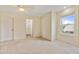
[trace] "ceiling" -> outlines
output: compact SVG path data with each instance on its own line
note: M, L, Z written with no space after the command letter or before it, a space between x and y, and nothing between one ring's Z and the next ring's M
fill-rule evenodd
M57 12L63 9L65 8L63 7L70 7L67 5L68 6L62 5L24 5L24 7L25 11L23 12L19 11L17 6L15 5L0 5L0 12L9 13L17 14L20 15L33 16L37 16L42 15L48 12L53 11Z

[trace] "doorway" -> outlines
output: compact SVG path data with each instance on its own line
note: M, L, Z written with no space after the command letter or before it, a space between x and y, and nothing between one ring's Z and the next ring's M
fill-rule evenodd
M33 35L32 31L32 27L33 23L32 19L26 19L25 23L26 25L26 37L32 37L32 33Z

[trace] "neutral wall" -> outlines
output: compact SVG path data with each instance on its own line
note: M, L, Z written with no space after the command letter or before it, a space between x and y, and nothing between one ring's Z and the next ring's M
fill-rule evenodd
M40 37L41 35L41 33L40 28L41 30L40 25L41 27L40 22L40 17L38 16L31 17L19 15L11 14L4 13L0 14L0 15L2 18L5 14L6 17L7 15L13 18L11 19L12 21L12 25L14 29L12 30L15 30L11 33L13 34L12 37L13 35L12 40L22 39L26 39L26 30L25 26L26 26L25 20L28 19L32 19L33 21L33 32L32 30L33 34L32 32L34 38L35 37ZM4 31L2 32L1 30L0 36L2 36L2 33L4 33ZM0 39L2 42L3 40L6 41L4 39ZM1 22L0 22L0 25L1 25L1 23L4 24ZM0 26L0 29L2 27ZM0 20L1 21L1 17L0 19ZM6 39L7 41L7 38Z
M57 14L58 18L57 16L57 40L59 40L69 43L69 44L78 45L78 39L76 39L77 37L77 35L76 35L78 31L77 28L78 25L76 24L77 22L77 15L79 17L77 14L78 12L77 11L77 7L72 7L68 8L64 10L63 10ZM60 21L60 17L66 15L70 13L73 13L71 12L75 12L76 17L75 22L75 29L74 27L75 31L73 35L62 33L61 28Z
M33 37L42 37L48 40L51 40L51 27L52 27L51 24L52 26L51 22L52 24L51 19L53 20L53 23L56 23L54 22L55 20L55 13L51 12L47 13L41 16L36 16L32 17L34 16L30 17L29 16L25 18L30 19L32 19L33 23ZM52 35L55 36L55 32L54 31L56 30L54 29L53 29L53 33L54 32ZM53 24L54 27L52 28L56 27L54 26L57 24ZM55 39L55 37L52 38ZM52 18L52 16L53 16L53 17Z
M57 27L57 17L56 12L52 11L51 14L51 40L53 41L57 39L56 37L57 31L56 33Z
M6 16L1 16L1 24L0 22L1 26L1 41L12 40L12 17L10 16L4 15Z
M0 41L1 39L1 15L0 17Z
M25 39L26 38L25 33L25 17L20 16L19 18L19 16L15 16L14 19L14 40L19 39Z
M11 17L13 18L11 18L12 22L11 25L12 23L11 27L12 26L11 30L9 30L12 32L12 37L13 38L9 40L13 40L16 39L14 40L19 39L25 39L25 23L24 25L25 21L24 22L25 18L25 17L21 15L10 14L6 13L1 13L0 16L1 17L5 18L5 16L8 17L6 16ZM0 30L1 31L0 36L1 36L1 38L4 33L5 35L4 30ZM0 26L1 24L0 29L1 27L2 26L3 28L2 24L3 25L5 24L1 22L3 21L1 21L3 19L0 18L1 23L0 21ZM5 41L2 37L0 40L1 41ZM7 40L9 39L7 37L3 37ZM14 30L13 32L12 31L12 27ZM7 30L7 28L4 29ZM6 21L4 21L5 22L6 24ZM9 34L8 32L7 34ZM8 24L7 23L7 25L8 25Z
M32 36L35 37L40 37L41 36L40 32L41 34L40 28L41 30L40 25L40 17L38 16L29 16L31 17L27 16L26 19L31 19L33 21L32 28Z
M78 26L77 31L78 31L77 34L77 38L79 41L79 17L77 20L77 28ZM78 8L78 16L79 14L79 6Z
M48 39L46 40L51 40L51 13L50 12L48 13L44 14L46 15L41 16L41 35L42 37Z
M78 44L79 47L79 6L77 6L76 9L77 9L76 12L77 17L76 26L76 37Z
M33 16L35 17L31 16L33 17L19 15L13 14L4 13L0 14L1 18L2 17L5 15L6 17L7 15L11 17L12 17L12 22L13 24L12 25L14 29L12 30L15 30L11 33L13 34L12 40L15 39L13 40L20 39L24 39L26 38L25 34L26 34L25 24L26 26L25 21L27 19L32 19L33 21L33 32L32 30L33 37L40 37L41 36L49 40L51 40L51 13L46 13L45 15L41 16ZM2 35L1 32L0 34ZM1 40L3 40L2 38ZM1 20L1 19L0 18L0 20ZM1 24L0 23L0 25L1 25ZM7 39L7 38L6 37L6 39Z

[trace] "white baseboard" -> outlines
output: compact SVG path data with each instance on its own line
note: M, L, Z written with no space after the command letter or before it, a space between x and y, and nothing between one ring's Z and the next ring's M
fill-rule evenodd
M16 40L27 39L25 38L20 37L20 38L8 39L0 39L1 42L6 41Z

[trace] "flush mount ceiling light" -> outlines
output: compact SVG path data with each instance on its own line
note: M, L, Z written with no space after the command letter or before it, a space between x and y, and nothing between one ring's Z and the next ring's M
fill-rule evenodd
M33 9L33 7L28 5L18 5L17 7L19 11L27 13Z
M24 11L24 9L25 11L24 6L22 6L18 5L19 12L20 11Z
M66 8L65 6L64 9Z
M19 11L24 11L24 8L19 8Z

